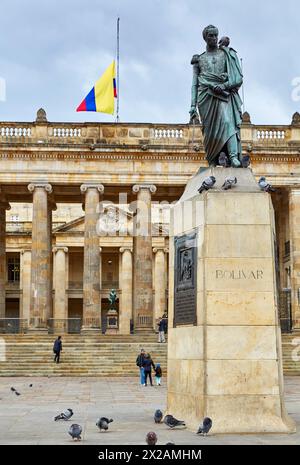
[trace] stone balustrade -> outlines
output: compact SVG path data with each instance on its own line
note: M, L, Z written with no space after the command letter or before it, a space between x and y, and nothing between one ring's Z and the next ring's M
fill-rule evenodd
M143 151L150 150L152 146L171 145L188 146L202 142L201 125L177 124L109 123L32 123L0 122L0 144L12 144L16 142L46 144L88 144L90 151L107 146L139 145ZM269 145L273 143L277 145L300 140L300 125L296 124L286 125L254 125L248 122L242 124L241 130L242 140L248 143Z

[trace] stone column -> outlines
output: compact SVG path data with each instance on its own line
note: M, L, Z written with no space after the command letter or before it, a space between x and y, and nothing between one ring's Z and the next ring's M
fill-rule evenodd
M154 284L155 293L154 296L154 310L155 322L163 315L166 310L166 285L165 262L165 254L168 250L164 248L154 248L153 252L155 255L155 261Z
M119 279L121 291L119 313L119 334L130 334L130 321L132 318L132 247L120 247L121 259L121 265L119 275Z
M5 311L6 295L5 291L6 281L6 210L10 210L10 205L4 198L0 198L0 318L5 318Z
M20 318L25 319L29 322L30 318L30 289L31 267L31 249L24 249L21 251L20 270L20 288L22 292L21 294L20 311Z
M47 326L47 321L51 316L52 301L51 258L52 253L51 244L49 204L49 195L52 191L52 186L47 183L32 183L28 185L28 190L33 193L32 235L31 277L30 304L30 325L32 330L46 330Z
M290 248L291 270L291 298L292 308L293 328L300 328L300 189L291 189L289 193L289 211L290 233Z
M137 193L136 211L136 215L134 219L133 230L133 297L133 314L135 331L153 331L153 301L152 262L152 241L151 202L151 194L156 192L156 186L152 185L133 185L133 193Z
M102 306L101 308L102 302L102 266L102 247L99 247L99 294L100 292L99 301L99 311L100 317L101 319L101 314Z
M53 249L55 256L55 265L54 286L55 290L54 305L54 329L60 332L67 331L67 323L68 313L67 315L68 307L67 282L68 282L68 268L67 264L68 256L68 248L61 246L57 246Z
M99 212L98 208L100 200L100 196L104 191L104 186L101 184L84 184L80 186L81 192L85 194L85 222L84 245L84 262L83 285L83 330L100 330L101 326L100 295L100 262L99 239L96 228L99 216Z

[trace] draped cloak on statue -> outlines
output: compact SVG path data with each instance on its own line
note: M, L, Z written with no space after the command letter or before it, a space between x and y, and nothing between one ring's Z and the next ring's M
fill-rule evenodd
M201 70L200 60L201 54L199 58L198 90L197 100L198 110L201 117L202 127L206 157L210 164L216 164L219 155L222 150L227 151L226 146L227 141L234 135L237 135L238 149L238 157L241 153L240 130L240 125L242 121L242 113L241 111L242 101L238 93L239 88L243 82L243 78L239 60L236 53L232 48L226 47L221 47L217 50L222 50L225 55L225 68L224 73L215 74L207 70ZM213 88L221 84L225 84L226 90L220 95L214 92Z

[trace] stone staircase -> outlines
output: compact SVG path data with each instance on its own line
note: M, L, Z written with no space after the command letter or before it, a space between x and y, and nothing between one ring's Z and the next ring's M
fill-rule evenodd
M285 375L290 376L295 376L300 375L300 330L289 333L282 334L282 343L283 365L283 370Z
M105 377L138 376L138 369L135 362L137 355L142 347L151 353L154 363L160 363L165 376L167 368L167 344L157 344L157 335L137 335L119 336L97 335L92 336L76 335L63 335L63 350L60 364L54 364L52 348L55 336L27 334L25 335L0 335L5 340L6 362L0 361L0 376L100 376ZM283 371L285 375L293 376L300 375L300 330L289 334L282 334Z
M136 364L136 357L142 348L151 353L154 363L160 363L165 375L167 363L167 344L161 344L157 342L156 334L143 336L139 335L117 336L96 335L92 336L76 335L63 335L63 351L61 355L61 363L57 364L53 362L54 355L52 349L55 336L26 334L27 335L0 335L5 341L5 349L6 361L0 361L0 376L99 376L103 377L138 376L138 368Z

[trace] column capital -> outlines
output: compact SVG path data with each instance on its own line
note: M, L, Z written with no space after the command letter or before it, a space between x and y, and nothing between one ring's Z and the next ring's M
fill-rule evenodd
M33 193L36 188L44 188L48 194L52 193L52 185L46 182L34 182L32 183L31 183L27 186L29 191Z
M125 253L123 252L128 251L132 253L133 250L131 246L122 246L124 247L120 247L120 250L119 248L120 253Z
M132 189L133 193L137 193L142 189L148 189L153 195L156 192L157 188L155 185L151 184L136 184L132 186Z
M85 183L80 186L80 190L82 194L87 192L88 189L95 189L101 194L105 193L104 192L104 186L103 184L95 183Z
M61 250L65 252L66 254L68 251L68 247L64 246L57 246L53 247L53 252L55 253Z
M155 254L160 251L162 251L164 253L168 253L169 251L166 247L162 246L163 247L154 247L153 249L153 253Z

